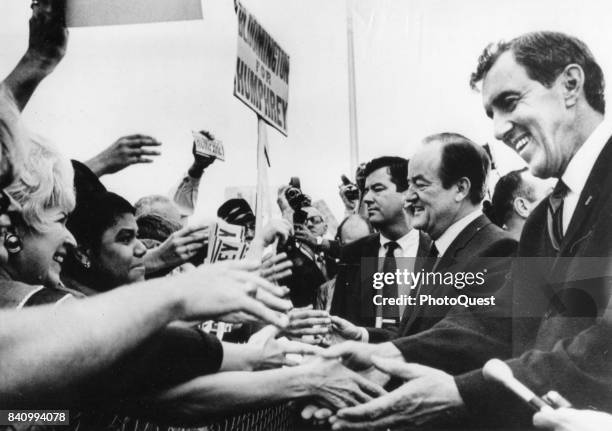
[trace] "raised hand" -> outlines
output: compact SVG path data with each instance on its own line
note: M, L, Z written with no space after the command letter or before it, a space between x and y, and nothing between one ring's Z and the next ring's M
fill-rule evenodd
M155 160L152 158L158 156L162 153L154 148L158 147L162 144L150 136L137 134L121 137L110 146L100 153L84 163L98 176L115 173L134 164L151 163Z

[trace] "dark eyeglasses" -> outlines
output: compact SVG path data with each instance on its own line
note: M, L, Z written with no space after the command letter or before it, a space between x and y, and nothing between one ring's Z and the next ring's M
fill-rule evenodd
M313 224L318 224L323 223L323 219L319 216L313 216L307 218L307 222L309 222Z

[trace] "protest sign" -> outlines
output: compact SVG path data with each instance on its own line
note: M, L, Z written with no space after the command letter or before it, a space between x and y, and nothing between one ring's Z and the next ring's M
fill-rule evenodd
M237 1L238 33L238 44L236 70L234 82L234 95L241 100L269 124L287 136L288 85L289 75L289 56L259 23L241 4Z
M66 7L66 22L68 27L102 26L172 21L194 20L203 19L202 13L201 0L72 0L68 0Z
M192 131L192 135L194 140L195 146L195 150L197 154L204 155L213 156L222 161L225 161L225 157L224 148L222 142L216 139L212 140L208 139L207 137L200 133Z
M213 263L218 261L231 260L239 260L243 258L248 250L248 245L245 241L245 237L246 231L244 227L226 223L219 219L216 223L211 226L209 236L209 243L207 259L207 263Z

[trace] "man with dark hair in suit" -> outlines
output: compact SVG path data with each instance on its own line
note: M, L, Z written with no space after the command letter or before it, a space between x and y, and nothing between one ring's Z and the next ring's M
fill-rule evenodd
M371 160L364 169L365 185L363 201L367 209L369 222L379 231L342 248L338 275L332 303L331 313L362 327L370 327L369 332L362 328L358 328L343 320L337 320L344 325L343 335L350 338L366 341L371 337L376 339L386 331L376 331L384 326L396 331L402 311L399 307L375 306L373 299L374 295L379 293L386 297L397 297L399 293L397 285L379 292L372 287L373 273L380 271L387 272L386 264L396 267L396 258L406 257L411 258L427 253L429 242L426 236L412 229L409 216L405 209L405 192L408 188L407 177L408 160L400 157L385 156Z
M502 284L511 262L510 257L515 253L516 243L509 235L490 221L482 212L480 206L486 191L486 181L490 164L489 158L483 148L461 135L453 133L442 133L426 137L409 164L407 176L410 186L406 196L413 226L428 234L434 241L428 252L429 260L418 264L416 270L434 271L441 274L454 273L478 273L486 269L486 282L481 288L471 287L459 289L452 284L435 283L426 286L421 282L412 289L410 295L417 300L416 304L406 308L397 332L391 333L368 329L368 336L359 339L379 342L418 333L431 327L446 315L451 306L419 301L420 295L428 295L438 298L455 297L459 294L484 297L492 295ZM340 322L336 320L336 325L341 327L346 334L356 334L355 330L346 322ZM347 335L348 339L358 337Z
M603 74L586 45L574 37L556 32L536 32L522 35L510 41L486 47L471 80L472 87L482 80L482 97L486 113L493 120L495 136L517 151L537 177L559 179L553 193L536 207L525 224L518 250L519 258L513 265L510 278L498 296L499 306L494 315L467 313L447 317L429 331L405 340L403 360L434 366L438 369L391 360L373 361L379 368L408 381L392 393L355 408L339 410L333 429L387 428L449 419L468 414L462 421L488 428L524 428L530 424L532 411L513 394L499 384L485 381L480 367L492 356L504 359L516 378L539 395L553 389L562 394L577 408L595 408L612 412L612 324L602 316L610 306L610 257L612 253L612 230L609 223L612 210L612 122L604 117ZM360 365L372 364L371 358L361 354Z
M529 172L527 167L518 170L514 170L501 177L496 183L490 204L485 213L493 222L511 234L514 239L519 240L522 230L527 218L539 203L543 199L552 191L552 186L546 181L536 178Z

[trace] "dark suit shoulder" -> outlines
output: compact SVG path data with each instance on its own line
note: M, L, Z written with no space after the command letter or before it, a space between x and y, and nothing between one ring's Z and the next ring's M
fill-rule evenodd
M518 244L516 240L512 238L510 234L491 222L485 215L481 215L471 223L460 233L452 244L447 252L456 255L469 255L483 257L502 257L511 256L515 254Z
M374 257L378 256L378 252L380 241L380 237L378 233L372 234L346 245L345 245L340 248L340 261L344 263L348 263L357 261L363 257Z

